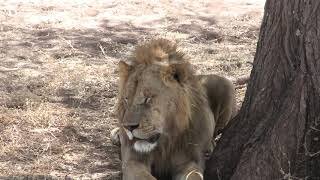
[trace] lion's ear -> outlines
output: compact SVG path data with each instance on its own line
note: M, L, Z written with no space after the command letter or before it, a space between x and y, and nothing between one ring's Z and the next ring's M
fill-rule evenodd
M133 68L133 64L129 62L124 61L120 61L118 67L119 65L119 71L120 81L122 82L126 82L128 78L130 72Z
M169 79L175 81L180 84L183 84L187 82L190 76L191 71L190 70L191 67L189 63L185 62L183 63L178 63L170 64L165 73L167 77L166 79Z

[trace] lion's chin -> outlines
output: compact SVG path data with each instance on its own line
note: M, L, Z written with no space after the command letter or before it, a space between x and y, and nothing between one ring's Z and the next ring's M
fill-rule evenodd
M157 145L157 142L150 143L150 142L143 140L136 140L138 141L134 142L134 147L133 145L134 150L140 153L149 153L153 150L154 150Z

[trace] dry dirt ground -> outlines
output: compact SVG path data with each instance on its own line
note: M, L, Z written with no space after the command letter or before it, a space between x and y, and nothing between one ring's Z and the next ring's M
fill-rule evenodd
M154 37L165 37L178 42L180 49L189 56L197 72L202 74L215 73L233 78L250 74L251 66L248 62L253 61L263 10L264 0L180 0L79 0L75 1L63 0L0 0L0 179L21 175L48 175L61 179L67 178L80 179L120 179L120 169L119 148L111 144L108 132L117 125L114 110L117 92L117 64L119 60L127 58L136 44ZM237 89L238 104L241 104L246 86Z

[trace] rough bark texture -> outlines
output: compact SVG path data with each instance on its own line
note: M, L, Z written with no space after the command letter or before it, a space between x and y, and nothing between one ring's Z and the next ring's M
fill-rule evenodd
M267 0L253 67L244 102L240 112L231 125L226 129L213 154L212 158L208 161L204 179L213 179L252 180L294 179L299 178L320 179L320 0Z

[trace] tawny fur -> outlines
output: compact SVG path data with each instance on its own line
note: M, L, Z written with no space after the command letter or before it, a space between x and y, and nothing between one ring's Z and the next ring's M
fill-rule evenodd
M204 169L204 153L209 150L212 151L212 146L211 141L214 134L215 125L218 121L218 126L225 126L231 117L230 112L225 115L221 116L226 109L230 110L233 103L233 86L229 84L226 79L216 78L214 74L207 78L195 76L191 66L184 54L178 51L175 44L165 39L158 39L137 47L131 58L129 63L120 62L119 67L119 73L120 77L118 102L117 111L120 124L125 123L125 115L130 105L139 98L139 92L134 82L141 80L140 75L144 73L148 70L151 72L159 72L159 81L155 82L151 81L146 84L151 85L158 82L157 87L161 84L169 89L179 90L179 92L168 93L174 100L175 110L173 110L168 107L168 111L161 112L166 119L161 126L168 128L169 135L160 139L155 150L146 155L142 155L133 151L129 141L121 142L122 150L122 156L127 157L122 163L132 164L131 160L143 164L140 172L134 172L142 177L152 177L143 173L149 173L151 164L155 169L155 173L160 176L166 174L175 172L184 173L190 173L188 168L196 168L201 174ZM227 88L227 94L220 94L227 97L220 97L220 99L210 99L219 96L215 91L221 82L229 85L222 88ZM134 167L126 166L125 179L136 179L127 174L133 174ZM141 126L147 129L150 123L141 122ZM219 103L212 107L212 102ZM172 114L165 114L172 111L176 111ZM214 117L218 118L215 121ZM149 92L142 92L147 94Z

